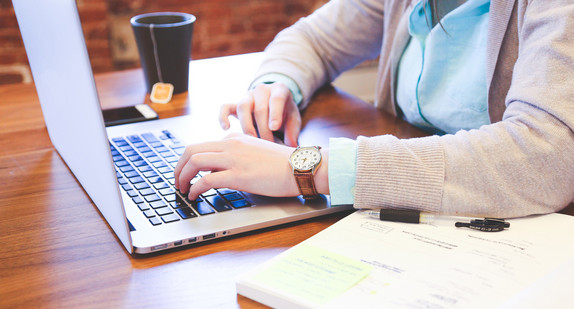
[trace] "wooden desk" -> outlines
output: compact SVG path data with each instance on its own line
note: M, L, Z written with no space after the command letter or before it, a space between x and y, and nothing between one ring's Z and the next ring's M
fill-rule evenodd
M236 294L234 277L322 230L344 215L335 215L236 237L144 258L133 258L128 254L56 152L50 142L33 84L18 84L0 87L0 308L26 307L69 308L153 308L161 307L208 308L250 308L263 306ZM342 136L373 135L389 133L402 137L420 136L424 134L403 122L383 113L353 97L326 86L321 90L303 116L305 128L301 136L302 143L316 143L327 145L328 136ZM163 118L194 112L217 113L219 103L236 101L244 91L259 60L259 55L244 55L191 62L190 93L176 95L171 103L166 105L151 104ZM140 69L96 76L103 107L148 103ZM217 121L210 117L205 121Z

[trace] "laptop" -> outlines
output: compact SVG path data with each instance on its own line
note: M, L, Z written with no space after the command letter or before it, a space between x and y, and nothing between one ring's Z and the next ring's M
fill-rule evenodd
M135 255L146 254L202 242L346 210L351 207L331 207L328 195L318 201L306 202L300 198L271 198L223 188L210 190L195 201L189 201L173 189L173 169L186 144L218 139L226 134L215 124L205 129L202 115L191 114L184 116L109 127L105 126L75 0L12 0L25 46L48 132L53 145L128 252Z

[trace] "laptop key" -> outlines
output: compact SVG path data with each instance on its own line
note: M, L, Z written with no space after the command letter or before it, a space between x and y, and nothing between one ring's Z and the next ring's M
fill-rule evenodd
M158 200L160 201L151 202L150 205L151 207L155 209L162 208L167 206L167 203L162 200Z
M161 215L161 219L166 223L168 223L178 221L180 220L178 215L177 217L174 213L166 215L162 216Z
M155 194L155 190L154 190L150 188L146 188L146 189L139 190L140 194L143 196L145 196Z
M114 141L117 146L120 147L129 146L129 145L125 140L121 139L121 140Z
M167 201L171 203L171 202L175 201L176 197L175 194L169 194L163 197L166 201Z
M185 145L182 144L178 142L179 143L175 143L171 145L170 144L170 148L175 149L181 149L183 148L184 150L185 146Z
M143 211L143 213L148 219L151 218L155 217L155 213L151 210L145 210L147 211Z
M173 172L173 169L169 167L161 167L163 168L159 168L158 171L163 174Z
M170 131L166 129L167 130L162 130L162 132L165 136L166 137L170 139L174 139L175 137Z
M160 168L168 166L165 162L161 161L159 162L155 162L151 164L154 166L154 167L159 169Z
M233 193L231 193L223 195L224 198L228 201L232 201L242 199L244 198L238 193L236 192Z
M117 167L120 167L129 165L128 161L124 160L122 160L114 162Z
M150 203L153 202L160 200L162 199L156 194L152 194L154 195L149 195L144 197L145 200Z
M164 196L175 193L175 190L172 188L165 188L167 189L163 189L158 192L163 196Z
M153 156L147 157L148 161L152 163L159 162L163 160L159 157L160 156L155 155Z
M168 195L164 196L164 197L168 202L172 202L176 200L176 198L175 194L172 194Z
M134 171L133 167L131 165L127 165L125 166L119 167L119 169L122 173L131 172L129 171Z
M181 199L177 198L174 201L170 202L170 206L174 209L185 207L188 207L188 204L182 201Z
M124 174L125 177L130 178L139 176L139 173L134 170L126 172Z
M131 146L127 145L128 146L122 146L118 148L123 152L127 151L134 150Z
M132 184L144 182L143 178L139 176L135 177L129 178L129 180Z
M142 182L134 184L134 187L138 190L147 189L145 188L150 188L150 186L145 182Z
M144 133L140 135L149 143L156 142L159 140L151 133Z
M196 215L191 208L187 207L182 207L184 208L180 208L176 209L176 211L180 216L183 219L187 219L195 217L197 217L197 213Z
M155 226L157 225L161 225L162 223L162 222L159 218L155 217L149 219L150 223Z
M210 207L209 203L205 202L206 201L202 201L200 202L196 202L192 204L194 209L201 215L205 215L214 213L214 210Z
M211 195L213 196L208 196L204 198L219 212L228 211L228 210L232 210L232 207L228 205L226 200L221 197L217 195Z
M169 149L162 144L161 144L158 146L154 147L159 154L160 152L160 154L164 152L170 152Z
M165 182L157 182L159 183L154 183L153 185L155 189L159 190L169 188L171 187Z
M164 181L163 180L162 178L158 176L159 177L151 177L147 179L151 182L150 183L154 184L157 183Z
M137 154L135 155L130 156L129 155L128 160L133 162L134 161L138 161L143 159L138 155Z
M173 155L165 157L165 160L170 163L176 163L180 160L179 159L177 156Z
M171 214L174 212L168 207L163 207L161 208L155 209L156 213L161 216L165 216L166 215Z
M146 172L154 170L148 165L144 165L139 167L138 166L138 170L143 173Z
M252 205L247 201L248 200L243 199L241 200L232 201L231 203L234 208L239 208L248 207Z
M143 156L147 158L152 156L156 156L156 154L147 146L143 147L141 147L140 150L141 151Z
M142 141L140 137L137 135L129 135L131 136L127 136L128 140L133 143L140 142Z
M148 204L142 203L140 204L138 204L138 208L142 211L151 211L151 210ZM154 214L152 217L155 216Z
M140 161L136 161L132 162L133 165L137 167L146 166L148 166L148 163L147 162L143 160L138 160Z
M146 178L155 177L153 176L158 176L158 175L155 171L151 170L152 171L145 172L143 173Z
M133 146L137 148L140 148L148 146L143 142L135 142L137 143L133 143Z

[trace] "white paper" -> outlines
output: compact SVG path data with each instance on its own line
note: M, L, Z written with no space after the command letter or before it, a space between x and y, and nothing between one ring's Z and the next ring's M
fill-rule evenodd
M328 307L351 307L360 303L362 307L409 308L492 308L501 304L558 267L574 257L574 217L556 214L509 220L512 227L501 232L485 232L455 227L453 222L445 222L438 225L400 223L380 221L360 212L356 212L305 242L361 261L375 266L369 276L354 287L329 303ZM574 268L573 264L562 267Z
M569 304L568 294L564 292L558 293L550 291L561 291L555 284L566 284L563 276L551 275L557 273L572 273L574 268L574 216L555 214L509 220L510 228L500 232L486 232L454 227L454 222L445 221L435 225L399 223L380 221L360 212L356 212L302 243L355 259L373 266L367 277L323 306L330 308L508 308L525 303L525 297L533 298L531 294L543 291L535 299L544 300L545 293L552 294L554 304ZM246 279L244 283L257 290L257 283ZM268 299L277 298L286 299L286 295L264 295ZM270 265L281 259L288 251L265 264ZM285 303L297 303L298 299L291 299Z

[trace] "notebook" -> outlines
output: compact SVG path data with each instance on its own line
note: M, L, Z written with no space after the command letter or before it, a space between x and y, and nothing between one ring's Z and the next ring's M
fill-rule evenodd
M307 202L300 198L271 198L222 188L208 191L197 201L187 201L173 189L173 169L183 148L189 143L218 139L226 134L215 124L208 124L197 114L110 127L105 127L75 0L12 0L25 46L48 132L53 145L123 245L130 254L146 254L220 238L345 210L350 207L330 207L329 196L323 196L319 201Z

